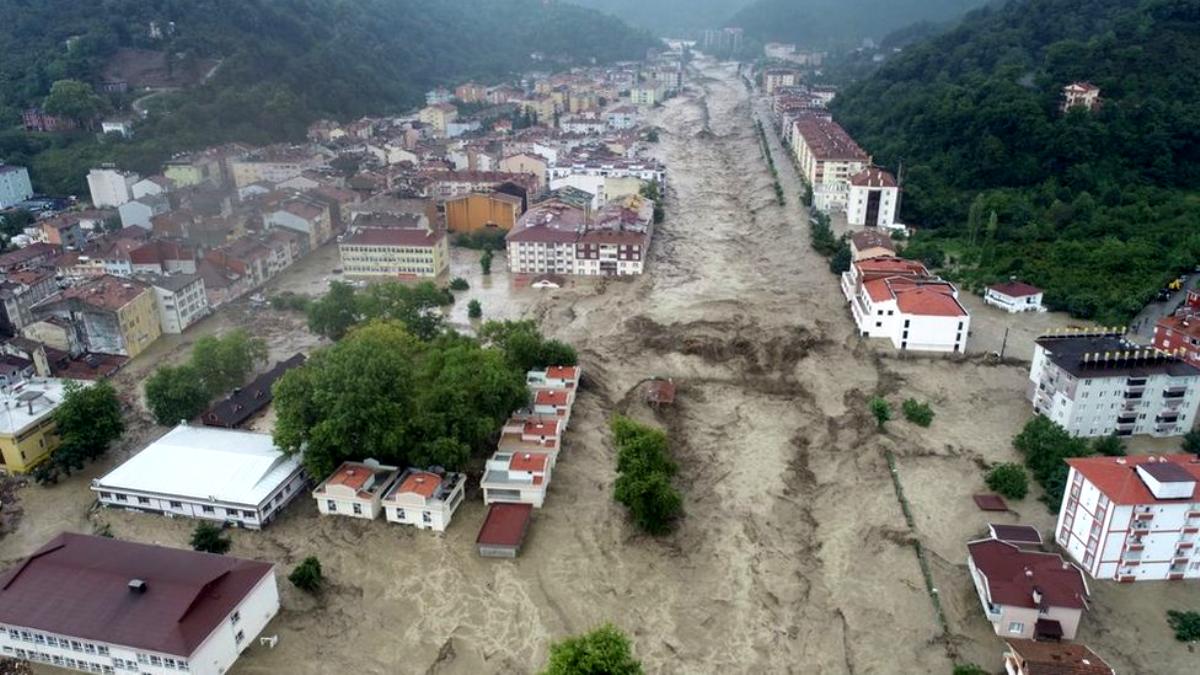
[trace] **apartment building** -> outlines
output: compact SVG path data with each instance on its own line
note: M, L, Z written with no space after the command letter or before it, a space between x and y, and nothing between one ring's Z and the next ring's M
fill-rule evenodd
M447 102L430 105L421 109L419 113L419 120L424 124L430 127L436 136L443 137L447 136L448 126L458 118L457 107Z
M345 462L331 475L322 482L312 493L321 514L374 520L382 510L382 502L385 492L390 488L400 472L399 467L383 465L373 459L362 462Z
M106 274L85 283L72 287L34 307L32 311L36 320L54 316L71 323L85 351L135 357L161 336L162 330L154 293L148 285L135 279L114 277Z
M279 610L279 599L273 564L217 555L124 541L108 537L62 533L0 575L0 656L66 669L109 675L118 673L220 675L228 671Z
M803 178L813 188L813 205L818 209L824 211L846 210L849 202L850 178L862 172L870 163L870 157L848 134L842 127L826 116L806 115L793 120L791 136L794 154Z
M438 277L448 268L449 256L447 237L445 231L419 228L381 228L356 226L339 242L338 246L343 268L347 274L366 276L387 276L401 278Z
M973 541L968 544L968 567L984 612L997 635L1019 639L1074 639L1090 594L1083 573L1056 554L1023 550L1015 545L993 539Z
M850 270L842 274L842 288L861 337L889 338L896 349L905 350L961 353L965 350L970 328L970 315L958 299L958 292L955 286L934 276L920 263L897 258L885 257L862 260L852 263Z
M1093 578L1127 582L1151 580L1200 579L1200 550L1196 547L1200 533L1200 459L1191 454L1172 455L1132 455L1125 457L1100 456L1068 459L1067 489L1061 505L1055 532L1057 543Z
M1192 365L1200 367L1200 291L1189 290L1184 304L1173 314L1160 318L1156 324L1153 337L1153 346L1157 349L1174 353Z
M554 186L554 181L571 176L588 176L608 178L634 177L646 182L655 182L662 188L666 183L666 170L664 166L652 160L635 160L611 156L605 157L585 156L581 154L576 156L561 158L551 164L548 170L552 190Z
M543 190L547 183L549 160L537 154L523 152L509 155L501 159L498 165L498 171L516 174L530 174L536 178L535 189L539 191Z
M13 334L17 334L34 320L32 307L59 291L54 268L33 267L0 274L0 325Z
M473 193L448 199L445 203L445 214L447 227L450 232L465 233L491 229L511 230L516 224L522 212L522 199L510 194L499 192Z
M34 195L27 168L0 163L0 209L7 209L30 198Z
M1031 367L1027 394L1036 412L1043 414L1075 436L1146 435L1159 437L1182 435L1194 426L1200 399L1200 369L1175 355L1128 342L1120 332L1101 329L1061 331L1037 339Z
M871 166L850 177L847 214L848 223L853 226L877 227L887 229L897 228L896 218L900 190L894 176L888 172L878 167Z
M0 401L3 401L5 414L0 415L0 472L11 474L27 473L44 460L58 447L60 440L57 435L53 414L63 399L66 380L35 378L14 384L0 391Z
M452 472L424 471L410 467L394 482L383 498L383 508L386 521L441 532L447 529L457 509L465 497L466 474Z
M506 235L507 257L511 273L536 273L574 274L576 246L587 224L587 212L583 209L552 198L532 207L518 219L516 227Z
M271 146L249 152L241 156L229 160L229 168L235 188L240 190L254 183L263 183L276 184L299 176L306 171L319 168L326 163L325 155L302 146Z
M131 187L141 179L137 173L119 170L111 166L107 166L90 170L87 176L87 181L93 206L97 208L116 208L135 198Z
M208 314L210 309L203 278L199 275L179 273L170 275L149 274L141 276L141 280L148 284L154 292L162 334L179 334Z
M768 95L774 94L777 89L781 87L786 87L795 86L801 83L801 77L798 71L786 69L766 69L763 74L763 86L764 92Z

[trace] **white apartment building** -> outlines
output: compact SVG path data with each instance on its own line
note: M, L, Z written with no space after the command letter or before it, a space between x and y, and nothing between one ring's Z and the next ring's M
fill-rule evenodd
M564 161L551 163L548 172L552 188L555 180L574 175L617 178L632 177L648 182L657 182L661 188L665 186L666 170L662 165L651 161L628 161L610 158L599 160L582 158L574 159L569 158Z
M497 502L529 504L536 508L542 508L551 478L551 464L549 455L541 452L510 452L498 451L487 461L481 483L485 505Z
M763 75L763 84L764 92L768 95L774 94L775 90L781 87L788 87L800 84L801 80L799 72L793 70L781 69L766 69Z
M313 491L312 496L316 501L320 514L333 515L373 520L377 517L382 509L383 495L395 480L400 470L395 466L382 465L377 461L369 459L363 462L345 462Z
M102 506L175 517L185 517L220 522L249 529L258 529L273 520L286 505L302 493L307 482L298 455L286 455L275 447L270 435L210 427L195 427L181 424L101 478L93 480L91 487Z
M953 285L932 275L918 262L893 258L874 258L855 262L842 276L842 287L861 337L889 338L895 348L902 350L962 353L965 349L970 329L970 315L958 299L958 291Z
M133 199L133 185L140 181L140 176L136 173L119 170L112 167L103 167L90 170L87 176L87 181L93 206L97 208L116 208Z
M174 274L170 275L144 275L139 278L151 286L154 292L162 333L179 334L209 313L209 305L203 278L195 274Z
M871 166L850 177L847 211L848 223L852 226L878 227L888 229L897 229L896 212L898 207L900 190L894 176L879 167Z
M0 164L0 209L7 209L30 198L34 195L27 168L12 165Z
M850 178L862 172L870 163L870 157L841 127L826 116L816 115L805 115L794 120L791 136L794 154L804 180L813 188L813 204L815 208L827 212L847 209L849 200Z
M1196 547L1200 533L1200 459L1188 454L1173 455L1132 455L1125 457L1101 456L1067 459L1070 469L1055 531L1057 543L1093 578L1128 582L1150 580L1200 579L1200 550Z
M224 675L279 611L279 599L273 564L79 534L63 533L0 575L0 656L61 668L107 675L138 673L145 675Z
M1036 411L1063 427L1073 436L1146 435L1160 437L1181 435L1193 428L1200 399L1200 369L1177 356L1128 342L1118 331L1063 331L1037 339L1030 371L1028 395Z
M386 493L382 502L385 518L390 522L441 532L446 530L455 512L464 499L466 479L465 474L453 472L438 473L410 468L405 471Z
M665 95L665 90L660 86L656 84L645 84L641 86L632 87L629 91L629 97L631 105L640 106L653 106L662 101Z

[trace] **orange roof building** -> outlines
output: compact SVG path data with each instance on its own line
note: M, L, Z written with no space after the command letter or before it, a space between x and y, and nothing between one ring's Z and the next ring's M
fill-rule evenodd
M399 467L383 465L374 460L366 460L362 462L345 462L331 475L322 482L312 493L317 502L319 512L324 515L344 516L369 520L375 519L380 514L382 497L395 480L399 472Z
M962 353L969 334L970 316L959 300L957 287L932 274L920 262L891 257L881 257L856 261L842 276L842 291L849 302L860 336L889 338L897 349Z
M442 532L447 528L455 512L464 499L466 479L465 474L434 469L428 471L410 468L405 470L386 493L382 502L386 519L390 522Z

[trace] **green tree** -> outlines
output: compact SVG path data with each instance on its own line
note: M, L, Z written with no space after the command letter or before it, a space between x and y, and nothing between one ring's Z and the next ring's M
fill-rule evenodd
M455 438L443 437L424 444L410 458L411 465L422 467L440 466L453 471L461 471L466 467L471 455L471 447L464 442Z
M477 319L482 317L483 312L481 303L476 299L471 299L468 304L468 317L472 319Z
M322 567L317 557L309 556L301 561L288 576L289 581L296 587L309 593L316 593L321 589L324 579Z
M521 321L488 321L480 328L479 334L484 343L499 348L505 355L512 367L522 373L551 366L573 366L578 364L577 352L569 345L560 341L546 339L540 333L535 322L531 320Z
M222 555L228 552L232 545L231 540L223 534L222 528L212 523L202 522L196 526L190 541L193 550Z
M655 535L667 534L671 529L675 521L682 512L682 496L672 485L669 476L660 472L633 472L619 474L614 487L614 498L629 509L630 515L637 526L645 532Z
M1168 623L1174 632L1176 640L1183 642L1200 642L1200 612L1188 611L1168 610Z
M869 409L877 424L878 429L882 430L886 422L890 420L892 416L892 412L890 404L886 400L876 397L869 401Z
M1093 454L1108 456L1123 456L1127 454L1125 446L1121 438L1114 434L1095 438L1092 442L1091 449Z
M974 663L970 663L966 664L959 664L954 667L953 671L953 675L991 675L990 672Z
M493 258L493 254L491 248L485 248L483 253L480 259L480 263L482 274L486 276L491 274L491 270Z
M1025 464L1036 481L1042 486L1045 493L1043 499L1050 508L1056 509L1061 500L1069 470L1065 460L1069 458L1089 456L1090 449L1086 440L1071 436L1060 426L1042 415L1038 415L1029 421L1013 441L1013 445L1024 457Z
M1028 493L1028 477L1024 469L1020 465L1012 463L1005 463L994 466L987 474L986 483L990 489L1010 499L1023 499Z
M105 101L97 95L89 84L76 80L59 80L52 84L50 91L43 104L45 111L51 114L71 119L81 124L89 124L107 108Z
M158 369L145 383L145 393L149 409L159 425L174 425L194 418L206 408L211 398L195 367L189 364L177 367L164 366Z
M310 304L307 313L308 326L310 331L334 340L340 340L351 327L358 323L360 318L358 314L354 288L349 284L342 282L334 282L326 295Z
M464 291L469 290L470 286L467 280L461 277L456 277L448 284L451 291Z
M540 675L640 675L644 672L639 661L633 657L631 644L627 636L611 624L606 624L586 634L571 637L551 645L548 663Z
M841 274L849 270L853 261L853 257L849 244L844 237L839 244L837 249L830 259L829 265L832 272L836 274Z
M1191 430L1184 435L1181 440L1181 449L1185 452L1200 455L1200 430Z
M204 336L198 339L193 347L190 364L201 381L210 398L242 386L257 364L267 358L267 346L261 338L253 338L244 330L238 329L229 332L222 336Z
M97 458L105 453L113 441L119 438L125 429L119 397L110 381L104 380L86 386L73 381L65 384L63 399L53 414L60 445L55 452L56 462L65 468L81 468L83 461Z
M911 398L905 400L902 404L902 412L906 420L921 427L930 427L934 416L934 412L928 403L923 403Z

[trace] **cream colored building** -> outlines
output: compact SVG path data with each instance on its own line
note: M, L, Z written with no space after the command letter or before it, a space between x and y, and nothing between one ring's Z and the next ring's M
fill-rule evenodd
M429 126L437 136L445 136L450 123L458 119L458 112L456 107L448 103L436 103L420 110L419 119L422 123Z
M453 472L439 474L410 468L406 470L387 492L383 499L385 518L390 522L442 532L447 528L455 512L464 499L466 479L465 474Z
M338 245L345 274L367 276L387 276L401 278L436 277L447 270L449 259L447 237L444 231L416 228L375 228L366 227L353 230Z
M399 467L382 465L372 459L361 462L345 462L311 493L317 504L319 512L324 515L334 515L373 520L380 514L383 495L395 480L399 472Z
M544 189L547 183L548 165L547 160L539 155L528 153L517 153L504 158L499 162L498 171L509 173L530 174L535 176L537 180L536 186L539 191Z
M850 194L850 179L864 170L870 163L870 157L845 131L841 126L824 116L805 116L793 121L793 151L803 178L813 188L813 206L823 212L847 210Z

